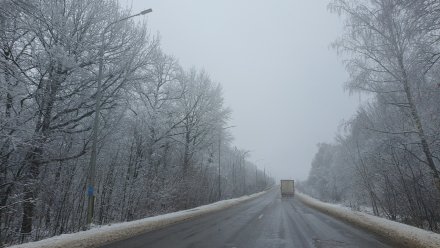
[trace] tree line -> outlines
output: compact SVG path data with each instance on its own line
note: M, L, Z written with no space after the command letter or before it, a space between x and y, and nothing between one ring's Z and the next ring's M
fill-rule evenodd
M440 72L440 2L435 0L377 0L373 1L361 0L334 0L329 6L330 10L344 17L344 32L333 45L343 58L349 75L349 80L346 85L350 92L366 94L370 100L361 106L351 120L347 121L332 144L320 144L314 159L308 180L303 185L305 190L317 197L329 201L341 202L358 209L367 207L376 215L434 231L440 232Z
M178 60L162 51L159 36L151 35L145 23L128 20L108 25L131 14L129 10L121 8L116 0L2 0L0 4L0 246L41 239L47 237L81 230L86 226L87 190L87 178L90 172L89 163L93 121L97 99L97 84L101 48L103 65L102 76L102 99L100 103L95 191L97 196L94 206L94 223L99 225L132 220L192 207L224 199L264 190L273 180L246 159L247 152L231 146L232 137L226 128L230 115L230 109L224 106L221 85L212 81L206 71L194 69L184 70Z

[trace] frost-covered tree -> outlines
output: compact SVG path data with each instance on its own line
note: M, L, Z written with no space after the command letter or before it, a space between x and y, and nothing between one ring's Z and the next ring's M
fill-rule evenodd
M347 85L352 91L371 92L406 115L410 118L409 125L394 131L417 136L423 153L424 164L430 169L433 176L433 185L440 191L440 174L435 157L433 146L437 146L434 134L430 132L429 123L435 120L429 119L434 113L436 117L438 109L430 107L428 114L423 111L435 94L429 93L438 89L436 71L439 66L440 42L438 38L440 30L440 17L437 12L440 7L439 1L395 1L391 0L371 1L354 1L336 0L331 4L330 8L346 17L345 33L335 44L339 51L347 55L347 67L351 78Z
M195 69L184 71L176 59L166 54L161 50L158 38L149 35L145 25L132 21L114 22L130 15L129 11L120 8L116 0L69 0L65 1L47 0L32 1L0 0L0 245L19 243L83 229L86 223L86 186L89 169L91 130L96 105L100 50L103 50L102 96L97 147L96 184L96 197L93 223L102 224L132 220L207 203L219 200L218 189L219 181L225 198L261 190L255 177L242 186L233 182L245 176L262 174L243 158L237 165L237 153L233 152L225 128L229 115L229 109L225 108L220 85L212 82L206 73ZM219 154L223 163L215 163ZM217 155L217 143L222 152Z
M440 18L439 14L440 5L439 1L414 1L380 0L376 1L358 0L354 1L334 0L330 5L330 9L343 16L345 21L342 37L333 44L344 58L350 77L346 87L351 91L369 94L370 101L362 106L351 120L347 122L346 129L331 146L334 150L329 154L330 149L319 149L308 182L310 192L327 200L344 202L357 208L368 206L374 214L432 230L438 231L440 193L439 168L440 149L439 136L440 127L438 119L440 111L438 102L440 98L438 86L440 63ZM350 189L339 199L328 192L333 184ZM333 180L327 176L333 174L343 177L338 180ZM343 157L336 164L334 160L339 157Z

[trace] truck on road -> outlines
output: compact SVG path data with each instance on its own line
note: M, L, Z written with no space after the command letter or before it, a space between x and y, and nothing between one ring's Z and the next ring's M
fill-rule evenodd
M284 197L293 197L294 195L294 180L281 180L280 186L281 192L281 196Z

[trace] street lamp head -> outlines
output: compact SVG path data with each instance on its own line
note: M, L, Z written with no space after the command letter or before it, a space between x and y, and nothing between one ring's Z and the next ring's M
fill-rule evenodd
M143 10L144 11L140 12L140 15L144 15L153 11L152 10L150 7L149 9Z

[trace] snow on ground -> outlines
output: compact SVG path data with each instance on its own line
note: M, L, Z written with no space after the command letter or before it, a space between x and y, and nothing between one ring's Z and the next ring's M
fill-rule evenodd
M301 201L307 205L337 218L342 219L346 221L375 233L391 241L400 247L425 247L440 248L440 234L435 233L411 226L375 216L360 212L353 211L344 207L338 205L326 203L320 201L304 194L297 192L296 195L299 199Z
M35 248L39 247L50 248L59 248L70 247L75 248L94 247L98 247L108 243L114 242L118 240L126 239L143 233L161 228L186 220L210 213L225 209L251 199L253 199L267 192L266 190L255 194L238 198L220 201L215 203L177 212L156 216L134 221L114 224L100 227L85 231L57 236L39 241L12 246L9 248Z

